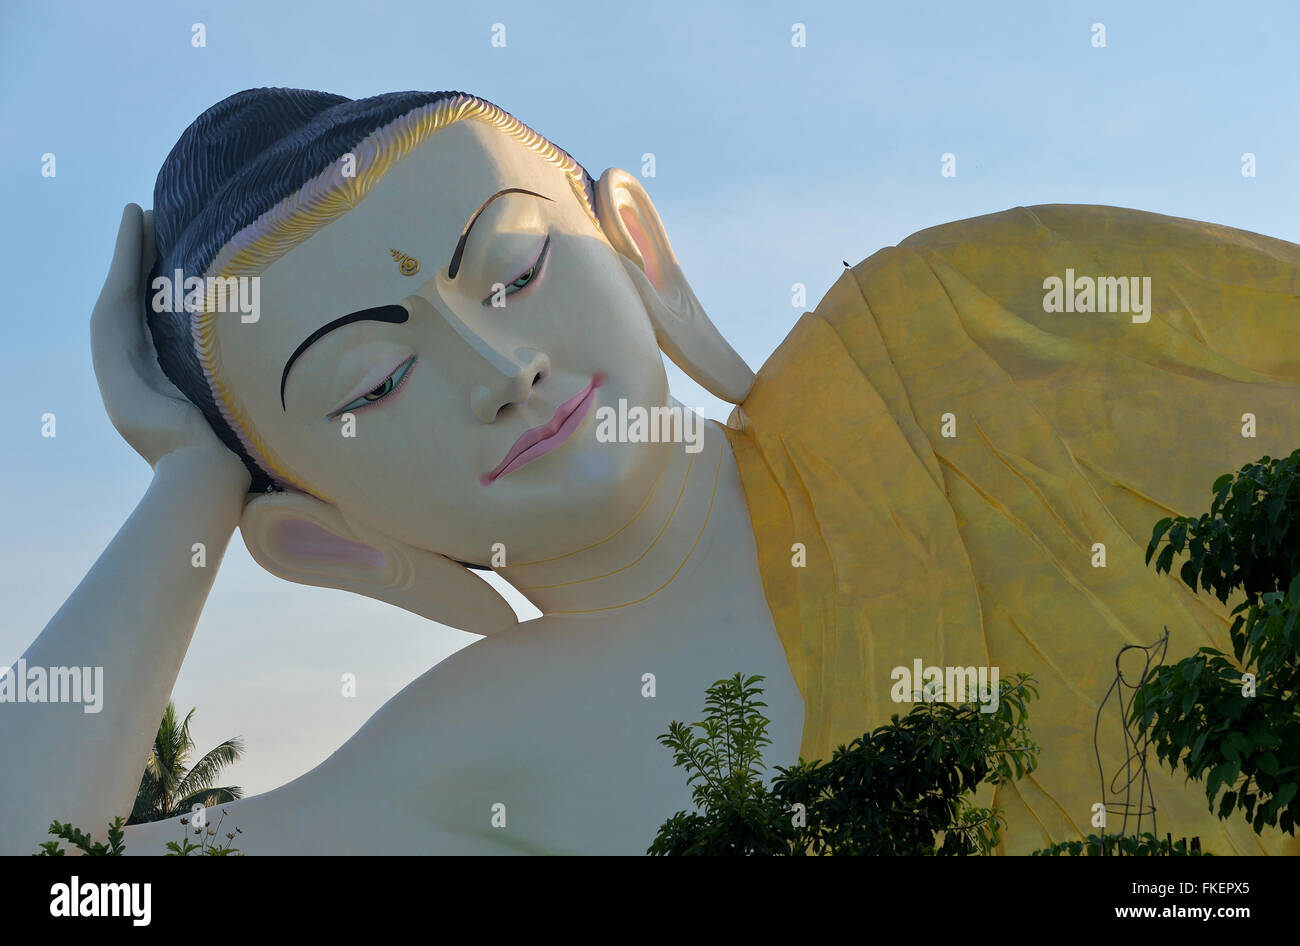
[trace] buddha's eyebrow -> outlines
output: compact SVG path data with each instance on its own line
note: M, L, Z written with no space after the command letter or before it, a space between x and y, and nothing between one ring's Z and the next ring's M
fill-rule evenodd
M285 387L290 369L294 363L307 348L335 329L360 321L377 321L398 324L406 322L410 316L408 310L400 305L386 305L357 311L334 320L318 329L300 344L289 358L283 370L280 390L282 406L282 410L288 410L285 406Z
M454 280L459 270L463 253L468 236L473 225L488 206L497 198L507 194L516 193L531 195L545 200L552 201L549 197L519 187L511 187L499 191L485 200L468 221L459 239L449 265L448 272L448 280Z

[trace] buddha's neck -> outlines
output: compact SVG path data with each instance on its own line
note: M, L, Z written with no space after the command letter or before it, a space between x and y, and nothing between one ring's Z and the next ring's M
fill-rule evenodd
M604 540L569 554L499 569L500 574L545 614L569 614L603 612L640 604L668 591L673 582L698 564L704 535L719 524L719 511L715 502L727 446L724 431L715 423L705 422L699 452L687 453L683 444L672 445L658 481L638 513Z

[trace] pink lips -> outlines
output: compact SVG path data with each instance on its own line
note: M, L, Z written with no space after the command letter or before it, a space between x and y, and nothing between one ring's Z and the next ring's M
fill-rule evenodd
M585 389L559 405L551 419L546 423L523 433L510 449L504 459L496 468L480 477L480 484L485 486L531 461L552 451L564 443L578 427L589 412L594 399L594 391L604 383L606 376L598 371Z

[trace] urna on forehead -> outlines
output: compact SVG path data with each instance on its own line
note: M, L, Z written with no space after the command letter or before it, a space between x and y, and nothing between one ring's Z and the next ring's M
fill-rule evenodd
M402 278L413 276L418 253L448 240L433 218L448 218L459 204L474 201L473 187L429 186L428 174L441 174L447 184L479 175L487 187L507 173L551 173L553 190L567 182L584 214L594 220L591 177L570 156L493 104L463 93L395 93L354 101L322 92L262 88L237 94L208 110L189 127L163 165L155 190L154 210L158 257L153 275L259 276L301 244L325 233L332 223L369 203L376 208L365 216L386 216L394 229L380 250ZM262 450L245 414L222 382L214 312L157 312L146 300L146 314L164 371L203 412L223 441L243 458L253 476L253 490L282 487L288 478ZM293 277L291 260L286 266L286 282L315 287L316 297L301 300L308 308L333 291L332 304L345 304L339 286L319 283L329 273L357 272L357 252L343 240L321 240L314 281ZM447 137L445 150L461 153L440 162L429 140L461 125L478 126ZM420 194L413 208L411 194Z

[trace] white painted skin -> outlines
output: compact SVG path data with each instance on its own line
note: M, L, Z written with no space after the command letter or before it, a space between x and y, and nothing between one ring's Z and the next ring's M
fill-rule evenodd
M129 205L92 327L96 374L113 424L154 469L153 484L114 541L25 654L29 665L102 665L104 711L90 716L74 704L5 704L0 715L0 853L31 853L54 818L94 829L129 810L147 753L226 544L237 525L256 560L289 580L352 590L486 636L430 670L391 700L331 758L282 788L226 806L244 852L260 853L641 853L669 814L691 806L685 779L655 738L671 720L698 720L706 686L736 672L763 674L771 726L770 765L797 759L804 710L763 594L747 506L730 448L720 428L709 424L697 455L676 444L608 444L595 438L595 407L566 443L484 487L479 476L498 465L516 439L603 372L596 404L671 405L660 348L707 389L737 403L754 377L708 320L677 265L658 214L635 178L614 168L601 176L598 231L560 173L490 126L465 121L436 134L384 177L362 203L272 264L262 275L260 320L218 319L222 373L258 432L305 490L246 499L248 473L158 370L137 305L141 269L153 256L149 216ZM356 412L357 437L345 439L327 415L384 366L412 356L417 360L399 391ZM278 384L288 355L319 326L352 311L394 303L409 308L406 323L357 322L325 335L293 365L282 410ZM504 544L509 565L497 570L544 613L521 625L498 593L457 561L488 565L495 542ZM546 235L552 242L541 276L498 309L480 301L527 268ZM456 280L447 267L466 221L488 195L519 186L553 199L511 194L495 200L473 227ZM128 853L160 853L177 828L169 821L127 830ZM339 549L381 554L321 555L284 538L305 522ZM403 277L388 248L421 260L419 275ZM189 548L205 541L209 568L192 568ZM642 697L644 674L655 675L656 697ZM505 805L505 827L492 825L497 804Z

